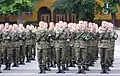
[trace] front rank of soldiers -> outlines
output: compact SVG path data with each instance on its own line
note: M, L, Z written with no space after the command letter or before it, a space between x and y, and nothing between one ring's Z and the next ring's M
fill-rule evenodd
M109 73L106 71L110 71L109 67L113 67L112 66L114 59L114 45L116 38L117 40L117 35L114 29L113 24L105 21L102 22L102 26L100 27L99 28L97 24L85 21L79 21L79 23L78 24L74 23L70 23L68 24L65 22L59 21L59 22L55 24L52 21L49 25L46 23L41 21L39 24L39 26L36 32L37 40L37 47L38 61L40 72L38 73L45 73L45 71L50 71L50 66L53 66L54 64L54 68L57 65L58 70L57 73L65 73L65 71L69 71L69 67L75 67L75 63L76 64L78 68L78 72L76 73L87 73L84 71L90 71L89 67L92 66L94 66L94 62L98 59L98 54L100 51L101 65L102 73ZM107 30L105 31L109 32L110 35L104 35L107 33L103 30L101 34L101 28L107 28ZM102 41L104 40L104 36L105 36L109 37L105 40L110 43L103 43ZM108 47L110 51L104 51L105 48L107 50ZM101 35L102 33L102 37L101 39ZM103 45L102 47L99 45ZM106 46L106 47L104 46L105 44ZM107 27L102 27L105 26ZM56 62L56 65L55 64Z
M18 24L20 25L15 24L11 25L8 23L4 23L6 24L0 24L0 69L1 67L1 65L4 64L5 66L4 70L11 70L11 64L13 63L12 67L19 67L19 65L25 65L25 57L26 55L27 60L26 62L31 61L33 59L35 59L35 56L32 57L32 55L36 55L32 53L32 48L33 47L29 46L31 47L31 51L30 49L29 52L27 48L28 44L26 43L29 39L27 41L27 35L28 31L32 31L30 35L31 35L30 40L31 40L31 43L28 45L34 45L32 43L33 35L32 35L33 33L33 29L35 29L33 25L29 25L28 24L29 28L26 28L22 25L24 24ZM1 73L1 70L0 71Z
M39 73L46 73L46 71L51 71L51 67L56 67L57 65L57 73L64 73L67 71L69 71L69 67L77 67L78 69L77 73L79 74L81 73L85 74L87 72L85 71L90 71L89 67L94 65L94 61L95 63L98 58L98 54L100 54L100 59L101 69L102 69L101 73L109 73L107 72L111 70L110 69L109 67L113 67L114 57L114 50L115 40L116 40L118 36L115 31L113 24L109 22L103 21L100 27L99 28L97 24L85 21L79 21L79 23L71 23L67 24L66 22L60 21L57 23L50 22L49 25L46 22L40 21L38 27L37 28L32 25L26 25L26 29L22 24L17 25L17 24L10 25L9 23L1 24L0 25L0 68L3 62L4 66L5 64L5 69L3 70L10 70L11 68L11 64L13 63L12 67L19 67L19 65L25 65L25 59L26 57L26 62L30 64L31 60L35 60L36 52L37 54L37 58L39 70Z

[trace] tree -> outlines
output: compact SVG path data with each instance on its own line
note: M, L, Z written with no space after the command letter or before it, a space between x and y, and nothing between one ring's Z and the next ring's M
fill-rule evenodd
M17 21L18 25L20 23L22 23L22 12L26 12L27 9L33 10L33 3L36 1L43 1L41 0L2 0L1 3L0 7L0 11L3 15L7 16L6 15L10 14L17 15L18 16Z
M117 7L118 6L120 6L120 0L103 0L104 4L103 8L107 11L108 11L108 14L111 14L112 20L112 22L115 26L116 24L116 13L118 12Z
M5 19L5 22L7 22L7 17L9 13L10 15L10 9L9 5L13 2L9 0L1 0L0 3L0 14L4 15Z
M53 9L57 9L59 11L57 12L66 13L73 13L77 15L77 19L79 20L83 19L81 20L93 21L93 20L95 16L95 12L96 0L57 0L55 4L53 5Z

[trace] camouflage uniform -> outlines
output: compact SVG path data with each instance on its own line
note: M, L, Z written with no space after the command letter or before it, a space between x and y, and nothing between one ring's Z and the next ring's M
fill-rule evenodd
M65 48L66 44L65 41L66 43L66 32L65 34L64 30L57 30L56 33L55 45L56 55L56 59L58 70L57 74L58 73L64 73L65 61L66 57L65 59L66 56L65 54L66 50L66 46ZM61 68L62 65L62 70Z
M37 56L39 67L40 72L38 73L45 73L45 69L47 60L47 52L49 48L49 45L46 39L47 39L47 35L45 30L41 29L42 30L38 30L36 33L37 47Z
M70 64L69 67L75 67L75 63L76 59L75 54L75 50L74 46L75 40L75 32L71 32L71 34L70 38L71 36L70 41L70 52L69 56L70 60Z
M0 33L0 74L1 72L1 68L2 62L2 58L3 50L2 52L3 48L2 43L3 43L2 34L2 30Z
M111 42L109 36L110 38L110 33L107 32L107 30L103 30L104 32L100 34L99 38L100 40L98 46L99 46L100 54L101 62L100 60L101 64L102 72L100 73L108 73L107 70L107 69L109 66L110 62L109 61L109 57L108 59L109 55L108 56L110 49L110 44Z
M21 31L19 35L20 39L19 37L20 45L20 64L24 64L23 65L25 64L24 60L25 62L25 44L26 36L25 38L26 34L25 31L22 31L22 33Z
M19 67L18 63L19 61L20 56L19 58L20 54L20 49L19 36L19 32L17 31L13 31L12 34L12 40L13 46L11 47L15 48L13 50L13 54L12 52L13 56L12 54L13 60L13 66L11 67Z
M4 32L2 36L4 41L3 46L4 47L3 50L4 64L5 62L5 69L3 70L10 70L10 68L12 61L12 52L13 48L12 47L11 36L12 36L10 32L11 31L7 31L5 32Z
M25 62L31 62L32 52L32 30L27 30L26 33L26 45L25 43L26 47L25 52L27 61Z
M51 60L51 67L57 67L55 66L56 62L56 57L55 44L55 40L54 42L55 36L55 32L53 30L49 30L50 34L49 33L50 37L50 46L51 44L50 51L51 49L50 53L51 51L50 55L51 57L50 56Z
M32 60L35 60L36 52L36 35L33 31L32 34L32 44L33 42L32 47Z

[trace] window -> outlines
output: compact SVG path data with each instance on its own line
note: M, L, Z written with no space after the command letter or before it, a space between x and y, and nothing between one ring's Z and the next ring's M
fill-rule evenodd
M32 8L31 10L29 6L26 10L26 15L31 15L32 13Z

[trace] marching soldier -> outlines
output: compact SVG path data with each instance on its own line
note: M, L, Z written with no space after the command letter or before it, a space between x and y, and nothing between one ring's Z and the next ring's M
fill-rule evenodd
M19 53L20 57L20 61L19 59L20 63L18 64L22 65L25 65L25 46L26 34L25 29L23 25L24 24L19 24L19 36L20 48L20 55Z
M31 62L32 54L32 31L30 26L28 25L27 24L26 31L26 45L25 43L26 47L25 53L26 55L26 62Z
M20 56L19 58L20 54L19 56L20 52L20 48L19 37L19 32L18 25L17 24L13 24L12 38L13 48L14 48L13 51L13 66L11 67L19 67L19 63L18 65L19 60Z
M36 35L35 30L36 30L33 25L31 25L32 35L32 56L31 60L35 60L36 52Z
M66 43L66 32L63 31L65 31L63 27L62 29L63 25L62 27L63 23L61 20L59 23L56 23L55 32L56 36L55 34L55 45L56 55L56 59L58 70L57 74L58 73L65 73L64 70L65 72L64 68L65 70L65 61L66 57L65 59L66 55L65 54L66 50L66 46L65 48L66 44L65 41ZM62 67L62 68L61 69L61 67Z
M10 66L11 68L12 58L12 49L13 51L11 39L12 36L10 31L12 31L12 25L6 24L5 25L5 26L2 37L4 42L3 45L4 49L3 47L3 54L5 66L5 69L3 70L10 70L11 69Z
M110 49L110 41L111 43L110 38L110 32L108 28L109 24L108 26L108 22L103 21L102 24L102 25L99 29L99 35L100 33L99 38L99 46L100 52L101 64L102 72L100 73L108 73L109 64L110 62L109 61L109 57L108 59L109 55L108 56Z
M2 45L3 41L2 34L2 27L3 25L1 23L0 28L0 74L1 72L1 68L2 62L2 58L3 50L2 52L3 46Z
M75 67L75 63L76 59L75 54L75 50L74 46L75 40L75 29L73 27L76 25L72 23L70 23L69 22L68 27L70 31L70 41L69 46L70 44L70 49L69 54L70 52L69 56L69 60L70 58L69 63L70 63L69 67Z
M56 67L56 54L55 47L55 43L54 38L55 40L55 35L54 28L55 26L53 22L50 22L49 25L49 31L50 35L49 33L50 39L50 46L51 44L50 49L50 53L51 51L50 55L51 57L50 56L51 60L51 67Z
M47 52L49 48L49 45L47 41L48 41L47 27L48 27L44 22L40 22L39 25L38 30L37 28L36 34L37 38L36 36L37 46L37 55L39 67L39 71L40 69L39 73L45 73L45 71L47 60L48 59L47 56Z

